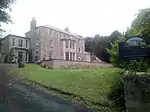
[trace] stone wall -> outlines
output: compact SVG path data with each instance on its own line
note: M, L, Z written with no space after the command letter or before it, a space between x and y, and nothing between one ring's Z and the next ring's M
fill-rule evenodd
M74 61L62 60L49 60L45 61L42 61L41 64L44 65L45 65L51 68L105 68L114 67L112 65L107 63L103 63L89 62Z
M136 76L132 77L124 78L124 82L125 92L126 105L128 112L149 112L150 110L150 77L144 76Z

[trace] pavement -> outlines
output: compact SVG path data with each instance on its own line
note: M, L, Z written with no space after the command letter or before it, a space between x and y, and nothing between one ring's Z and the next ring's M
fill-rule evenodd
M8 68L11 66L7 65L4 65L0 64L0 112L90 112L90 110L85 107L86 106L76 104L68 100L63 99L56 96L51 95L46 93L31 86L23 83L17 80L13 79L7 75Z

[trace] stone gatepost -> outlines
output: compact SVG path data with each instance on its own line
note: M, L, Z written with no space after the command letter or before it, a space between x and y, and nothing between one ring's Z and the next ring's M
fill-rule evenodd
M127 112L150 112L150 77L144 76L127 76L129 77L124 77L124 82L125 98L126 102Z

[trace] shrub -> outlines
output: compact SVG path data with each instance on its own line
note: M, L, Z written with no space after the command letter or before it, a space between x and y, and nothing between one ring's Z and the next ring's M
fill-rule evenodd
M112 101L112 106L116 108L114 109L118 112L125 112L126 110L125 96L124 91L124 84L120 77L117 77L117 78L113 84L111 88L111 90L109 94L108 95L108 99Z
M18 68L24 68L25 66L26 65L22 62L20 62L18 66Z

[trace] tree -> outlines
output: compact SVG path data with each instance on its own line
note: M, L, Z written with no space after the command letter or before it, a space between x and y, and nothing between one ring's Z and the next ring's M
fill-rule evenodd
M7 23L12 22L11 19L11 18L7 11L5 10L9 9L10 12L11 10L10 5L16 1L17 0L0 0L0 28L2 25L4 23L9 24ZM5 31L1 28L0 29L0 34L3 34L1 33Z
M140 10L139 13L138 13L136 18L132 21L131 28L130 30L133 32L138 33L135 35L138 35L146 39L149 38L150 38L150 8L147 8Z
M115 30L110 36L101 36L97 34L93 37L89 37L85 38L85 49L86 51L91 53L95 55L100 59L103 61L107 62L111 62L109 60L109 56L110 56L107 51L107 48L109 48L110 50L111 46L110 44L115 42L121 34L119 31Z
M92 52L92 46L93 42L92 44L93 40L91 37L86 37L85 40L85 51L93 53Z
M148 8L140 10L138 14L137 13L137 17L133 20L130 29L129 27L125 34L121 36L121 39L123 39L127 38L131 36L140 36L144 38L145 39L150 39L150 8ZM110 58L111 62L116 66L120 68L123 63L124 62L119 60L118 50L117 52L118 48L118 42L121 40L116 41L113 45L112 43L112 48L110 49L108 49L108 53L111 55Z
M119 39L118 38L122 35L121 34L119 31L115 30L115 31L111 33L110 37L110 41L113 45L115 41Z

